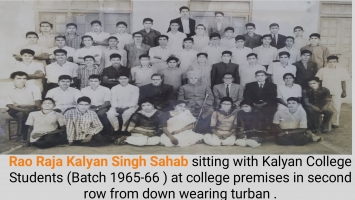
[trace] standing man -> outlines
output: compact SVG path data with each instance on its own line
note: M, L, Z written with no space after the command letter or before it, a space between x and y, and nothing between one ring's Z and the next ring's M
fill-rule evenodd
M255 72L260 70L265 71L266 71L266 68L257 62L258 58L257 54L253 53L251 53L246 56L248 63L249 64L244 65L240 65L239 67L240 81L240 85L244 87L247 83L254 82L256 81L255 74Z
M18 119L18 132L21 136L21 142L25 145L27 138L27 132L28 126L26 125L26 121L28 117L30 112L40 110L41 106L41 94L40 90L37 86L33 85L26 86L26 84L28 77L27 73L20 71L18 71L11 74L10 77L13 81L13 85L6 93L6 105L9 109L7 111L10 116Z
M174 21L171 21L169 30L170 30L167 34L168 38L169 36L169 40L168 44L167 44L171 51L171 55L172 54L176 56L177 53L182 50L183 40L187 37L185 33L183 33L178 30L180 26L178 22Z
M245 47L245 38L243 35L239 35L235 37L235 42L234 40L235 46L229 50L232 52L232 58L231 62L240 65L238 66L244 65L248 63L247 59L247 55L251 53L252 53L252 49L248 47Z
M245 41L245 46L250 48L253 49L256 47L261 46L262 44L262 36L255 33L256 28L254 23L248 23L245 25L247 33L245 35L244 33Z
M233 74L234 80L233 82L237 84L241 83L240 82L239 69L239 65L232 63L231 62L232 52L228 51L223 51L222 54L222 62L218 63L212 65L211 78L211 86L213 89L213 86L219 84L223 83L224 74L228 72L232 74Z
M200 51L208 54L208 59L210 64L212 65L218 63L222 61L221 56L222 52L228 50L228 48L221 46L220 42L221 38L221 36L217 33L213 33L209 36L210 40L210 45L205 47Z
M150 48L151 47L147 45L142 43L143 38L143 34L140 32L134 32L133 35L134 42L129 44L124 45L124 49L127 53L128 61L127 67L131 69L132 68L140 65L140 61L139 57L144 54L148 54Z
M312 52L308 50L302 50L301 53L301 60L297 62L292 64L292 65L296 66L296 78L295 83L299 84L304 90L307 86L308 88L308 79L314 77L315 77L316 74L318 70L317 65L316 63L310 61L310 58L312 54Z
M110 36L110 34L102 31L102 26L100 21L99 20L95 20L90 23L92 30L92 32L88 32L84 34L87 35L89 35L93 38L94 44L92 45L97 46L108 46L108 44L107 40Z
M179 18L174 19L170 21L170 25L174 22L178 23L179 27L178 31L179 31L186 34L188 38L194 35L195 35L195 31L196 21L193 19L189 18L189 13L190 9L188 7L184 6L179 9L180 11L181 17ZM171 30L171 27L169 27L168 32Z
M258 63L262 65L267 69L271 62L272 63L277 58L278 52L276 48L271 46L270 44L272 40L271 37L272 36L268 34L262 36L262 45L253 49L253 53L256 53L258 56Z
M48 22L44 21L40 23L40 32L38 35L38 43L39 45L47 47L49 49L55 46L55 39L54 41L55 36L56 35L52 34L53 24L52 24Z
M81 36L76 33L77 29L77 25L74 23L69 23L67 24L66 25L66 30L67 34L65 35L66 37L66 42L67 46L74 48L75 50L80 48L81 40Z
M285 47L286 36L282 35L278 33L279 29L279 25L277 23L273 23L271 24L270 24L269 28L271 32L270 34L272 38L272 43L271 41L270 45L278 49Z
M199 52L201 52L201 51L204 47L208 46L209 42L209 38L208 35L205 35L206 27L202 24L198 24L195 29L196 35L195 35L191 37L195 40L194 41L193 49Z
M325 46L320 44L320 38L321 38L320 34L316 33L312 33L309 37L310 44L301 48L301 52L303 50L310 50L312 53L311 61L317 63L317 65L318 69L323 68L327 66L327 59L329 55L330 57L330 52L328 48Z
M234 79L232 74L227 72L226 74L225 72L223 79L224 83L218 84L213 87L213 90L215 105L219 106L220 102L223 97L230 97L233 101L233 103L237 109L240 109L240 104L243 99L243 93L244 89L241 85L233 83Z
M221 42L220 40L221 46L226 47L228 49L235 48L236 46L236 41L234 36L233 38L235 31L233 27L226 27L224 33L225 31L224 36L221 40Z
M155 30L151 28L153 24L153 20L150 18L145 18L144 17L143 22L144 29L143 29L140 31L143 35L143 43L151 47L153 47L158 46L157 41L156 42L157 37L161 35L161 33L160 32Z
M289 63L291 64L296 62L300 60L301 60L300 55L300 49L294 47L294 37L290 36L287 36L285 42L286 46L278 50L278 53L285 51L290 53Z
M160 70L167 68L167 60L171 54L170 48L167 47L167 44L169 40L169 37L166 35L160 35L155 39L157 39L159 46L150 48L149 53L151 65L157 69Z
M305 46L309 45L309 40L304 38L303 39L303 34L304 32L303 27L299 26L297 26L294 28L295 40L294 47L300 49Z
M115 36L111 36L107 39L108 41L109 47L104 47L102 51L102 54L100 66L103 68L105 68L111 66L112 64L110 61L110 55L114 53L121 55L121 65L123 66L127 66L127 52L123 49L119 49L117 43L118 45L118 40Z
M290 64L289 65L289 60L290 54L287 52L280 52L279 55L280 62L274 62L270 64L267 70L267 73L271 75L272 82L277 85L284 85L284 80L283 78L284 74L289 73L294 74L292 75L296 76L296 68L294 65Z
M114 53L110 55L110 58L111 66L108 67L103 69L102 78L103 76L103 83L102 85L109 88L110 89L114 86L118 85L119 83L118 79L122 73L129 74L130 74L130 69L121 65L121 55L116 53Z
M89 86L89 76L94 74L101 75L103 70L103 68L99 67L100 66L94 64L95 62L95 58L92 56L85 56L84 58L85 66L84 66L79 69L78 70L77 78L78 80L77 87L81 89L85 87Z
M210 24L209 23L208 31L208 35L210 35L212 33L218 33L222 36L224 36L225 32L225 30L229 25L229 23L224 20L224 13L219 11L217 11L213 14L215 14L215 21Z
M180 51L177 55L180 61L180 69L187 71L190 65L194 64L196 61L197 55L199 52L191 48L193 47L194 42L193 38L185 38L183 41L183 50Z
M55 42L56 46L50 49L49 48L50 54L49 59L50 59L55 62L54 51L58 49L62 49L66 51L67 53L67 57L68 61L73 62L73 58L75 51L75 49L71 47L67 46L66 45L66 36L62 35L59 35L55 36Z
M128 26L126 22L121 21L116 23L117 33L112 35L118 39L118 43L117 45L118 49L123 49L126 44L134 43L133 42L132 35L127 33L126 31Z
M340 66L339 66L338 62L339 58L336 56L331 55L333 56L328 56L327 59L328 66L319 70L316 75L322 82L322 86L328 88L332 97L333 103L336 110L338 112L337 115L333 115L332 122L333 128L338 128L339 126L339 118L341 109L341 105L342 103L341 98L345 98L347 96L346 91L346 81L352 80L351 79L350 75L346 69Z

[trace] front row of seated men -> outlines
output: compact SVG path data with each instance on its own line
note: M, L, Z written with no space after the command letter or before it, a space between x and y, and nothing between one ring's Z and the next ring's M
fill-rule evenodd
M301 96L277 97L276 86L266 81L266 71L260 70L255 73L256 81L246 85L243 98L232 98L231 91L226 91L227 95L214 96L210 88L200 83L201 75L193 71L187 72L188 84L181 86L177 101L173 96L173 87L164 86L162 74L153 74L150 92L141 90L136 86L129 84L129 74L122 73L119 78L119 83L110 90L100 85L101 80L99 75L89 75L89 81L90 85L80 91L69 86L72 80L69 75L60 75L58 82L59 87L50 90L42 101L40 89L34 85L27 85L28 74L20 71L10 74L15 85L8 91L7 101L8 113L19 120L19 129L23 142L30 142L41 148L47 148L66 143L79 145L98 146L108 144L114 141L114 137L107 135L111 123L116 137L120 131L119 120L123 121L123 131L129 131L132 136L119 138L114 143L118 145L126 143L140 146L144 145L187 146L202 142L211 145L233 145L258 147L266 136L275 136L276 142L281 145L303 145L311 141L321 141L321 137L315 135L311 132L318 129L319 115L323 114L322 130L326 129L330 119L336 113L331 105L331 96L328 89L320 86L320 80L316 77L310 78L308 82L310 87L304 90L302 95L305 109L301 106ZM154 87L169 88L164 89L165 93L155 92L161 94L156 96L142 95L146 92L154 94ZM233 79L233 75L227 72L224 76L224 84L229 84ZM277 98L287 108L277 109ZM293 78L292 74L285 73L284 79ZM166 106L169 100L171 107Z

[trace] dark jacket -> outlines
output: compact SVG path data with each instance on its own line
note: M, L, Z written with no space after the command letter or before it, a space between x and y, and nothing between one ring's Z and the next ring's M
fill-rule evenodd
M150 99L159 109L163 109L168 108L170 104L169 100L175 100L173 86L166 84L162 84L159 86L154 86L153 84L149 84L147 85L141 86L139 90L140 92L139 98L139 102L146 99Z
M316 77L315 76L318 70L317 65L316 63L309 61L307 64L307 68L306 70L302 62L303 61L298 61L298 62L291 64L295 66L296 66L297 71L296 72L296 76L295 83L301 85L301 86L303 89L307 87L308 87L308 82L307 80L312 77Z
M274 41L273 40L270 44L270 45L278 49L280 49L286 46L285 42L286 40L286 36L279 34L278 33L278 38L277 43L276 45ZM270 35L272 35L271 33Z
M261 91L259 91L259 84L256 82L247 83L245 87L243 99L252 101L254 103L259 104L266 101L267 105L265 106L276 106L277 104L277 86L274 84L266 81Z
M195 31L196 21L193 19L189 18L189 24L190 34L186 34L188 38L189 37L190 37L196 34ZM179 29L177 30L183 33L184 33L182 22L181 18L177 18L172 20L171 19L170 24L173 22L177 22L179 25ZM167 33L168 32L171 30L169 26Z
M232 73L234 78L234 83L239 84L240 84L239 67L239 65L238 64L230 63L226 64L226 63L221 62L212 65L211 76L211 85L213 89L213 86L219 84L224 83L223 81L223 77L226 72Z

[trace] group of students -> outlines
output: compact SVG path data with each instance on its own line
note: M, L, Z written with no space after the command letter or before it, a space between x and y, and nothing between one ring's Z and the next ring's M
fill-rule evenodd
M19 119L19 129L23 142L30 142L43 149L65 143L94 146L113 143L119 145L126 143L140 146L144 145L187 146L202 142L211 145L233 145L258 147L266 136L274 136L278 145L302 145L314 141L321 141L321 137L313 133L327 133L331 124L333 128L338 128L341 99L346 97L346 81L351 79L349 73L338 65L338 57L331 55L327 47L320 44L320 34L316 33L311 34L308 40L302 38L303 28L299 26L294 27L295 37L278 34L279 25L275 23L270 25L270 33L261 36L255 33L255 24L249 23L245 24L247 34L234 36L234 29L224 20L224 12L215 12L216 20L207 26L195 23L189 16L189 7L180 7L181 18L171 20L167 35L152 29L153 20L147 17L143 21L144 29L131 35L126 33L127 23L117 22L117 34L111 35L102 31L101 22L97 20L91 22L92 31L80 36L76 34L77 25L73 23L67 24L67 35L52 35L53 24L46 22L40 22L40 33L30 32L26 34L27 44L20 47L13 56L19 62L13 67L14 71L11 75L15 85L7 91L7 104L9 115ZM121 132L129 132L131 136L115 137Z

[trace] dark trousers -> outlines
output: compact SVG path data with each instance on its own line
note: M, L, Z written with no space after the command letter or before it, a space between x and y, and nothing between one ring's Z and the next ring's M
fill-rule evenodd
M313 141L311 137L308 136L304 133L298 133L296 134L290 134L282 136L275 136L275 140L276 144L281 145L291 145L302 146ZM296 130L294 129L290 129L287 131ZM282 131L286 131L288 130L284 130Z
M35 142L33 144L38 147L42 149L54 147L58 145L66 144L67 142L67 136L65 132L63 133L51 134L42 136L42 137Z
M12 117L18 119L18 132L21 136L22 140L27 140L27 136L28 126L24 123L26 123L29 113L21 112L10 108L7 112Z
M307 124L309 129L311 130L315 130L321 128L322 130L327 129L330 121L333 114L333 112L328 106L328 109L324 111L318 112L314 111L312 108L312 107L305 106L304 108L305 108L307 115ZM319 122L319 118L322 113L323 115L323 119L320 125Z
M276 106L270 105L272 106L264 106L258 109L255 106L254 110L255 108L263 117L261 124L261 130L266 130L268 126L269 127L270 127L273 121L274 116L277 110L277 106L275 105Z
M110 123L107 117L107 116L106 112L110 109L108 108L102 108L104 109L99 109L101 110L97 111L96 112L100 120L103 125L103 132L105 132L109 131L110 125Z
M58 87L58 83L45 83L44 86L44 90L42 96L42 98L46 98L45 97L49 90L53 89L54 88Z
M77 140L72 143L75 145L82 146L95 147L104 146L109 144L113 142L113 139L109 137L101 135L102 134L95 134L97 135L92 136L92 138L89 142L83 143L82 140Z

